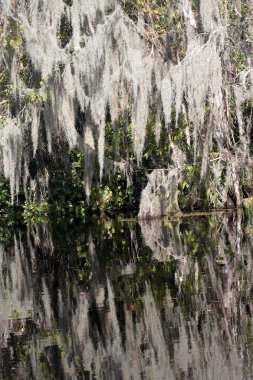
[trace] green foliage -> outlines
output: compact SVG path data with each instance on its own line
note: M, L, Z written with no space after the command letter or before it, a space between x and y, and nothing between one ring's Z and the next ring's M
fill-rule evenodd
M247 173L242 173L241 180L242 188L244 197L247 198L251 197L253 194L253 178L246 174Z
M24 33L22 24L11 18L9 18L8 23L8 32L3 41L3 46L6 50L7 51L11 51L12 50L19 54L23 49L24 47Z
M2 115L0 115L0 128L5 126L7 121L7 120L6 116Z
M112 160L118 161L119 159L128 160L131 162L136 161L136 158L133 151L132 128L131 124L128 121L126 115L119 115L119 120L115 124L109 123L106 124L105 143L105 156Z
M21 213L20 207L17 206L19 205L13 205L11 199L11 197L10 188L7 180L5 179L0 175L0 223L2 223L2 227L4 228L7 226L11 227L11 226L15 224L15 217L20 217L20 211ZM1 231L0 233L0 239L1 237Z
M23 207L23 215L26 222L31 221L36 223L41 222L45 222L48 220L49 210L49 206L47 201L42 201L37 203L33 202L33 203L26 202Z
M246 59L245 55L242 51L235 47L231 47L233 48L230 48L230 56L231 62L235 68L236 69L236 73L237 75L241 72L245 70L247 66L246 63Z
M149 118L148 123L146 129L146 136L143 154L143 157L141 166L147 170L150 170L158 168L167 168L171 160L170 153L171 153L168 130L162 125L160 135L159 142L156 141L156 136L155 131L156 127L155 116Z
M35 89L28 91L25 95L25 100L26 104L34 104L41 105L48 100L48 93L44 92Z
M12 87L10 83L10 79L8 70L6 68L2 67L0 67L0 99L2 99L2 101L6 101L11 98L12 94Z
M201 167L199 163L194 164L185 164L182 172L181 177L178 183L178 199L180 210L191 211L197 209L202 209L206 204L206 194L204 184L202 184L200 176L201 171Z
M250 198L245 198L243 202L244 207L247 209L252 209L253 207L253 197L248 197Z
M170 132L171 138L174 144L178 146L182 151L187 151L188 149L186 138L186 129L189 125L188 126L188 121L186 115L182 113L179 114L177 125L176 124L175 120L176 116L174 111L172 117L173 120L172 125L170 129Z
M168 13L167 6L167 0L148 0L150 1L142 0L133 0L129 1L122 1L124 9L129 16L135 20L138 18L138 12L141 11L143 12L145 19L148 23L148 29L147 27L148 32L155 31L158 35L163 36L166 30L168 21L167 14Z
M13 215L9 213L5 213L4 218L2 214L0 217L0 242L4 247L8 247L12 245L13 243L13 238L17 225L16 227L15 215Z
M0 175L0 216L4 211L9 210L12 208L11 200L10 191L7 181L2 177Z
M134 192L134 186L127 186L126 179L122 172L117 172L108 179L104 178L102 184L94 184L92 188L92 195L90 207L90 211L93 213L100 214L106 216L111 216L124 213L124 214L128 214L134 211L137 207L135 200L133 196Z
M7 181L0 175L0 241L6 248L13 243L13 235L16 228L21 218L21 208L16 205L12 205L11 198L10 189Z
M48 202L50 209L50 214L54 214L60 217L77 217L84 218L86 213L86 204L84 190L83 174L84 172L84 160L83 153L77 150L75 151L68 151L68 147L64 144L59 144L59 142L55 148L57 152L55 156L51 157L50 166L50 177L48 193Z

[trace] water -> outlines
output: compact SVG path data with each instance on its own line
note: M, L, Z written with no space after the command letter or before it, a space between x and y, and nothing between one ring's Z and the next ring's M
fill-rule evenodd
M253 253L253 218L233 214L186 217L176 220L154 221L138 223L134 221L117 223L110 221L99 221L82 224L37 225L15 230L0 228L2 243L0 247L0 375L2 379L103 379L107 380L134 379L199 379L253 379L253 308L252 295L253 273L252 257Z

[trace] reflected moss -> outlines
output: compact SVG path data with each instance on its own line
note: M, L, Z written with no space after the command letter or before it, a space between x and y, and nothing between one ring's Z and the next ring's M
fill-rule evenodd
M31 365L33 358L30 346L34 348L39 366L34 366L38 378L58 379L66 377L71 365L71 377L86 373L97 375L98 367L93 367L95 358L106 358L112 367L99 367L100 373L115 373L114 360L109 354L118 355L117 359L121 364L121 358L126 360L129 349L137 346L143 355L153 355L153 351L170 352L171 357L177 358L178 346L186 345L188 355L192 355L188 343L197 345L199 350L211 350L210 342L219 350L224 350L224 342L235 341L229 331L236 327L243 340L251 341L250 327L251 301L251 284L247 269L250 264L252 247L251 236L247 234L238 242L238 234L252 225L252 219L242 221L239 215L231 214L179 218L172 220L150 222L144 226L135 222L124 222L92 219L83 224L69 223L56 223L28 226L26 231L16 233L16 252L14 244L4 255L5 289L10 299L16 284L11 269L21 261L20 271L16 277L23 279L22 293L25 301L31 296L25 292L26 286L31 289L33 309L26 320L20 318L22 311L17 305L8 324L8 336L13 338L6 340L5 362L0 360L1 373L11 373L10 378L15 378L16 370L9 371L8 362L14 363L13 368L22 368L31 379L34 375ZM223 332L222 344L213 338L225 323L230 327ZM238 255L238 243L241 248L242 256ZM189 356L192 363L198 365L193 357ZM32 254L33 267L28 263ZM187 344L185 340L186 331L189 335ZM12 280L11 293L9 289L10 279ZM144 363L143 372L148 369ZM136 354L141 363L142 357ZM37 268L31 274L31 268Z

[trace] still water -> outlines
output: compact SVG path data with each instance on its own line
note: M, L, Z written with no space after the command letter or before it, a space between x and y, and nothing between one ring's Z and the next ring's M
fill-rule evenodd
M253 379L253 244L253 218L238 214L232 214L186 217L175 220L140 222L130 222L97 221L84 224L34 225L12 231L1 227L0 264L0 374L2 379L61 379L96 379L100 380L141 379L159 380L163 379L230 380Z

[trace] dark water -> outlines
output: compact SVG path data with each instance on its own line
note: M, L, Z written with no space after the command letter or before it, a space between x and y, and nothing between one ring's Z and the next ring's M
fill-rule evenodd
M139 224L135 222L115 223L109 221L88 223L84 225L32 226L12 232L1 227L0 262L0 376L4 379L103 379L108 380L137 379L218 379L253 379L253 263L253 220L240 214L191 217L170 221L154 221Z

